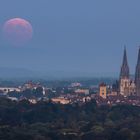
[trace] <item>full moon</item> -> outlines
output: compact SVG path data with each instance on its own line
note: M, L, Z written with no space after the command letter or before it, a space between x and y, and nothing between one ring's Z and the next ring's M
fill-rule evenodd
M19 18L15 18L11 19L5 22L3 28L3 30L4 38L10 43L17 46L22 45L26 43L30 40L31 40L31 39L33 35L33 29L31 24L27 20Z

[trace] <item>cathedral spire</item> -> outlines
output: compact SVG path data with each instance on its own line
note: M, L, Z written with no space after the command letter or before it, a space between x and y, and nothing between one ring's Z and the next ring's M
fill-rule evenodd
M136 67L135 78L136 90L136 94L140 96L140 49L139 47L138 58Z
M137 67L139 65L140 67L140 48L139 46L138 58L137 63Z
M121 65L126 66L128 65L127 58L126 47L124 47L124 51L123 60L123 64Z
M124 53L123 58L123 62L121 67L120 78L129 78L129 68L127 58L126 47L124 47Z

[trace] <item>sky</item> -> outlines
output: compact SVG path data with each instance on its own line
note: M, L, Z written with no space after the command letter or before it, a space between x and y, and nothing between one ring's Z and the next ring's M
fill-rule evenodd
M69 75L73 73L89 75L93 75L98 73L105 74L119 73L122 61L124 45L126 45L127 52L128 56L128 61L130 68L130 72L133 74L135 70L135 67L137 59L137 54L140 43L140 7L139 9L140 1L138 0L133 1L131 0L60 0L11 0L13 1L5 0L0 0L0 30L2 31L3 25L9 19L17 17L25 19L29 21L32 25L34 32L32 40L25 45L21 47L15 47L5 41L2 36L2 32L0 36L0 67L21 68L46 73L51 71L52 72L60 71L65 73Z

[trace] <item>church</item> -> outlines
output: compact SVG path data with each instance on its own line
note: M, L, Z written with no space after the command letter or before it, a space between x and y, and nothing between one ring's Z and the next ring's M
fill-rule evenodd
M139 49L137 62L135 74L135 78L134 80L131 78L130 77L129 67L127 59L127 55L126 48L124 50L123 60L120 73L119 84L119 93L124 96L128 96L133 95L140 96L140 47Z

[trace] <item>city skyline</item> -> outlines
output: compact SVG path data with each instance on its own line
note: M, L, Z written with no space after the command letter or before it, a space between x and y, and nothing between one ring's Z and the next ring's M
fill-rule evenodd
M89 76L100 75L111 75L115 74L118 75L120 69L124 45L126 45L128 55L128 59L130 70L130 74L134 74L135 70L137 57L138 47L140 44L140 22L139 13L140 11L139 6L140 2L138 1L133 2L129 0L113 2L109 0L105 2L97 1L98 0L93 1L89 0L85 2L84 0L73 1L66 1L62 0L53 2L49 1L35 2L33 0L20 2L16 0L14 0L7 5L7 1L1 1L2 5L0 7L1 14L0 23L0 28L2 29L4 23L9 19L17 17L22 18L28 20L32 25L34 30L33 39L24 46L20 47L14 47L10 44L4 41L1 33L0 44L0 67L17 68L21 68L33 71L42 73L46 73L59 71L67 75L80 75L84 74Z

